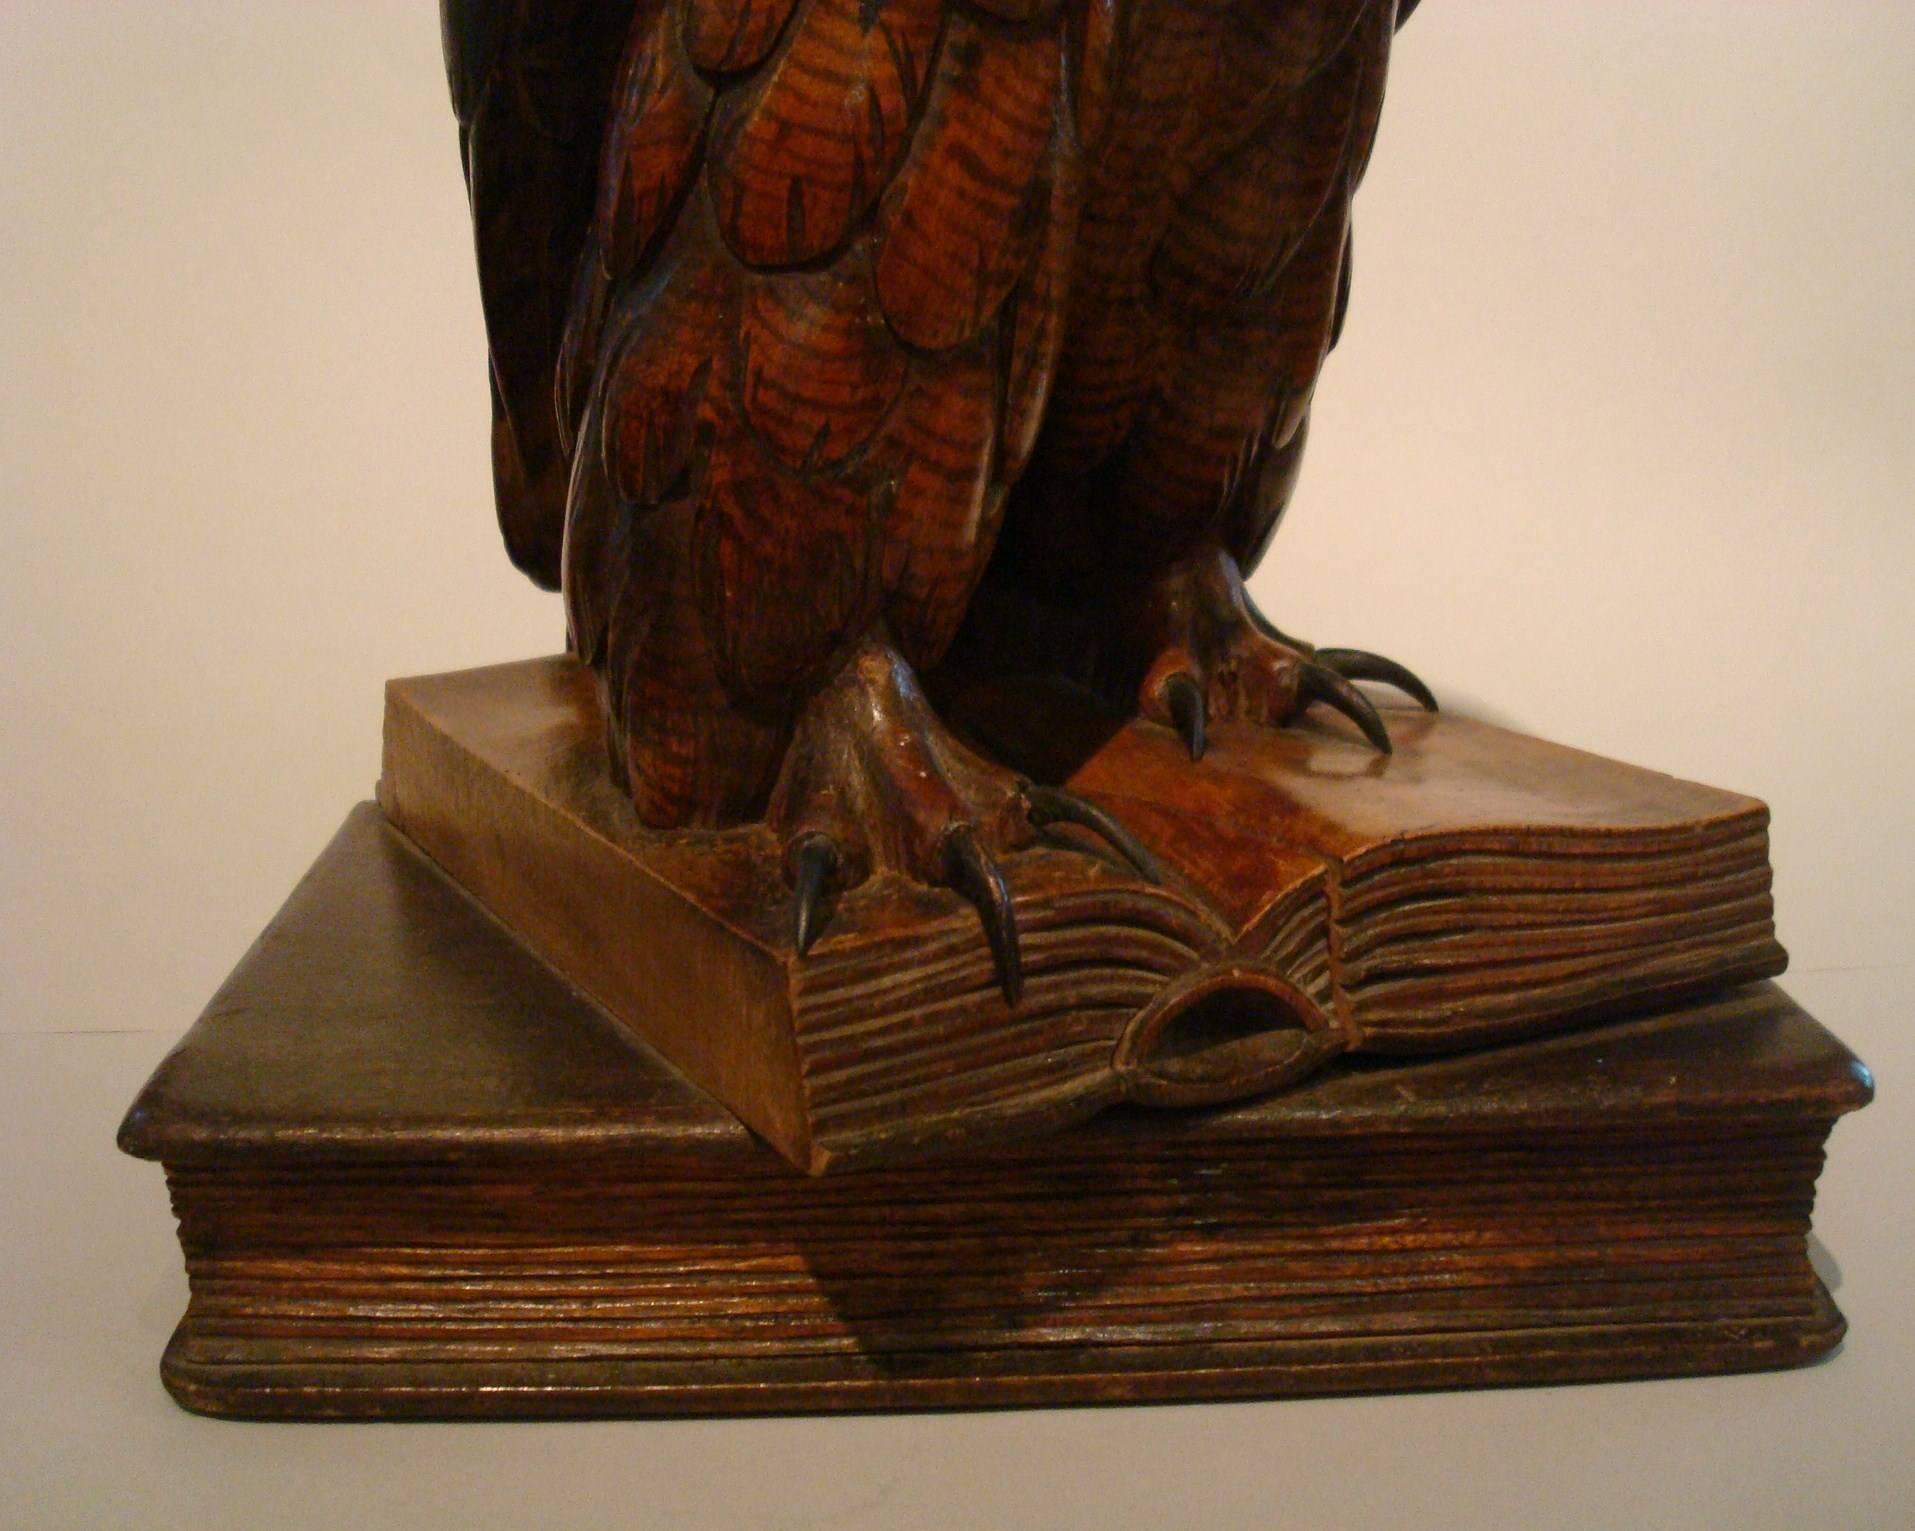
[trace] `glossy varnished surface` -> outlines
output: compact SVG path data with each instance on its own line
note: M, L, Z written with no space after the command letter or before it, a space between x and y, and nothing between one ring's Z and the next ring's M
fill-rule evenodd
M1056 932L1026 918L1006 868L1068 820L1149 875L1123 822L1055 789L1034 798L1010 768L955 737L940 710L948 692L978 677L1039 673L1091 682L1126 715L1182 721L1196 757L1209 721L1288 726L1318 703L1358 720L1379 750L1388 733L1353 677L1388 680L1435 704L1409 673L1373 655L1283 640L1242 591L1291 494L1319 372L1339 334L1351 284L1350 204L1376 142L1397 0L799 0L444 0L442 18L493 361L495 485L514 560L565 596L569 649L592 674L590 745L637 819L656 831L760 828L776 848L753 869L714 850L748 925L782 917L802 952L873 882L957 892L974 907L1009 1005L1059 971ZM1095 959L1085 993L1032 1000L1078 1025L1045 1035L1050 1063L999 1038L981 1053L954 1034L952 1073L999 1072L993 1101L928 1099L919 1058L850 1043L865 1015L832 1012L825 1065L792 1058L779 1026L667 1044L674 1058L802 1160L810 1113L790 1092L740 1090L744 1077L805 1071L809 1093L844 1105L829 1135L944 1134L932 1116L1082 1112L1112 1027L1149 997ZM763 968L723 968L730 1011L755 1018L779 1007ZM1328 1043L1261 1049L1258 1085L1301 1074ZM1318 983L1295 981L1307 1032L1328 1035ZM1216 1093L1189 1076L1148 1080L1151 1094ZM966 975L943 999L967 1015L980 1005ZM602 930L543 939L589 949ZM1076 875L1093 904L1104 892L1081 864Z

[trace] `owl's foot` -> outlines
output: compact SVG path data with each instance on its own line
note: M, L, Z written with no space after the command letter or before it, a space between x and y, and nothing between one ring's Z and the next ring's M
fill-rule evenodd
M984 761L958 741L937 719L906 662L888 647L870 641L854 653L835 678L812 697L801 714L769 807L768 820L785 847L785 873L792 890L792 936L797 951L805 953L821 931L830 895L860 884L878 870L898 872L926 885L951 888L977 907L1007 1002L1016 1005L1023 983L1016 917L998 858L1035 843L1039 829L1054 823L1073 823L1100 838L1148 881L1159 880L1152 855L1106 812L1074 794L1026 782Z
M1145 661L1136 697L1141 715L1177 730L1195 761L1203 757L1210 723L1235 719L1280 726L1320 702L1346 715L1378 750L1389 754L1392 745L1380 713L1354 682L1365 679L1395 686L1432 712L1437 708L1432 693L1410 670L1385 657L1355 649L1316 647L1282 634L1254 608L1234 559L1215 547L1178 563L1155 581L1139 604L1130 637Z

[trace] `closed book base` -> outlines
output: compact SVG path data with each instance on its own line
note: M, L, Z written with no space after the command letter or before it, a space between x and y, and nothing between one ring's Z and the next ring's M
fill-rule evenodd
M1829 1127L1869 1097L1868 1073L1838 1042L1767 983L1603 1028L1433 1062L1336 1062L1297 1087L1252 1103L1178 1112L1119 1107L1065 1135L941 1159L803 1176L530 954L366 806L356 813L128 1115L122 1146L166 1165L191 1282L191 1302L162 1366L167 1385L191 1409L253 1417L507 1416L935 1406L1282 1394L1658 1375L1788 1366L1827 1351L1843 1327L1805 1254L1814 1185Z

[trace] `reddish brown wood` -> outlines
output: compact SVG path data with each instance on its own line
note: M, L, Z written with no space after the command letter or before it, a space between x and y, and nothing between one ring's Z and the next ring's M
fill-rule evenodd
M1321 701L1356 715L1385 749L1384 724L1349 679L1407 679L1372 656L1281 640L1250 610L1240 582L1274 531L1292 487L1315 385L1349 299L1351 199L1374 140L1398 3L1387 0L444 0L447 49L468 169L494 364L498 506L514 557L542 582L563 584L573 648L596 673L614 775L650 827L716 829L767 818L782 842L789 917L807 939L828 917L823 896L887 871L966 892L989 928L1007 993L1019 985L1021 934L1002 897L1003 861L1033 842L1030 808L999 764L972 756L916 696L1006 674L1072 675L1202 745L1210 723L1239 718L1279 726Z
M1434 1052L1539 1033L1687 991L1777 973L1764 808L1755 801L1457 718L1399 710L1397 753L1381 758L1348 725L1221 729L1199 774L1168 730L1120 723L1064 690L1018 687L975 693L953 711L1005 755L1130 821L1152 855L1154 883L1075 826L1059 823L1009 862L1005 901L1025 933L1018 1000L1003 995L990 945L963 897L886 872L832 898L830 930L801 958L786 919L780 835L764 825L679 837L648 831L599 768L600 727L588 671L557 658L390 684L382 801L395 823L532 945L801 1166L816 1171L1056 1128L1124 1099L1178 1105L1240 1097L1298 1081L1345 1051ZM866 821L916 825L927 815L922 796L894 804ZM867 748L848 712L842 751Z
M1216 1112L1107 1114L1064 1138L814 1180L792 1173L737 1123L503 933L366 807L359 810L136 1103L120 1135L125 1149L165 1162L191 1281L191 1302L162 1366L179 1401L208 1413L287 1417L515 1416L1080 1402L1576 1380L1788 1366L1825 1352L1843 1329L1804 1252L1821 1145L1834 1119L1869 1099L1868 1074L1844 1048L1769 985L1595 1032L1410 1067L1333 1068L1297 1091Z

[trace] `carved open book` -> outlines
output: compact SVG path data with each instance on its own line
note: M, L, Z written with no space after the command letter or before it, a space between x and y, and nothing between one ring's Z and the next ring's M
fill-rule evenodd
M590 673L557 657L390 684L381 800L391 821L566 977L635 1029L795 1163L812 1171L1061 1126L1123 1100L1175 1106L1250 1096L1297 1081L1342 1052L1431 1053L1541 1032L1783 969L1773 927L1765 808L1759 802L1456 717L1391 714L1396 754L1383 758L1340 724L1221 729L1197 768L1167 729L1109 720L1069 692L969 697L956 711L965 726L1036 778L1065 782L1120 817L1163 863L1155 884L1113 859L1086 870L1090 837L1012 857L1007 871L1023 937L1024 991L1015 1009L1004 1000L975 910L954 895L878 877L840 899L824 938L802 959L791 948L777 847L764 829L680 836L646 831L608 777Z

